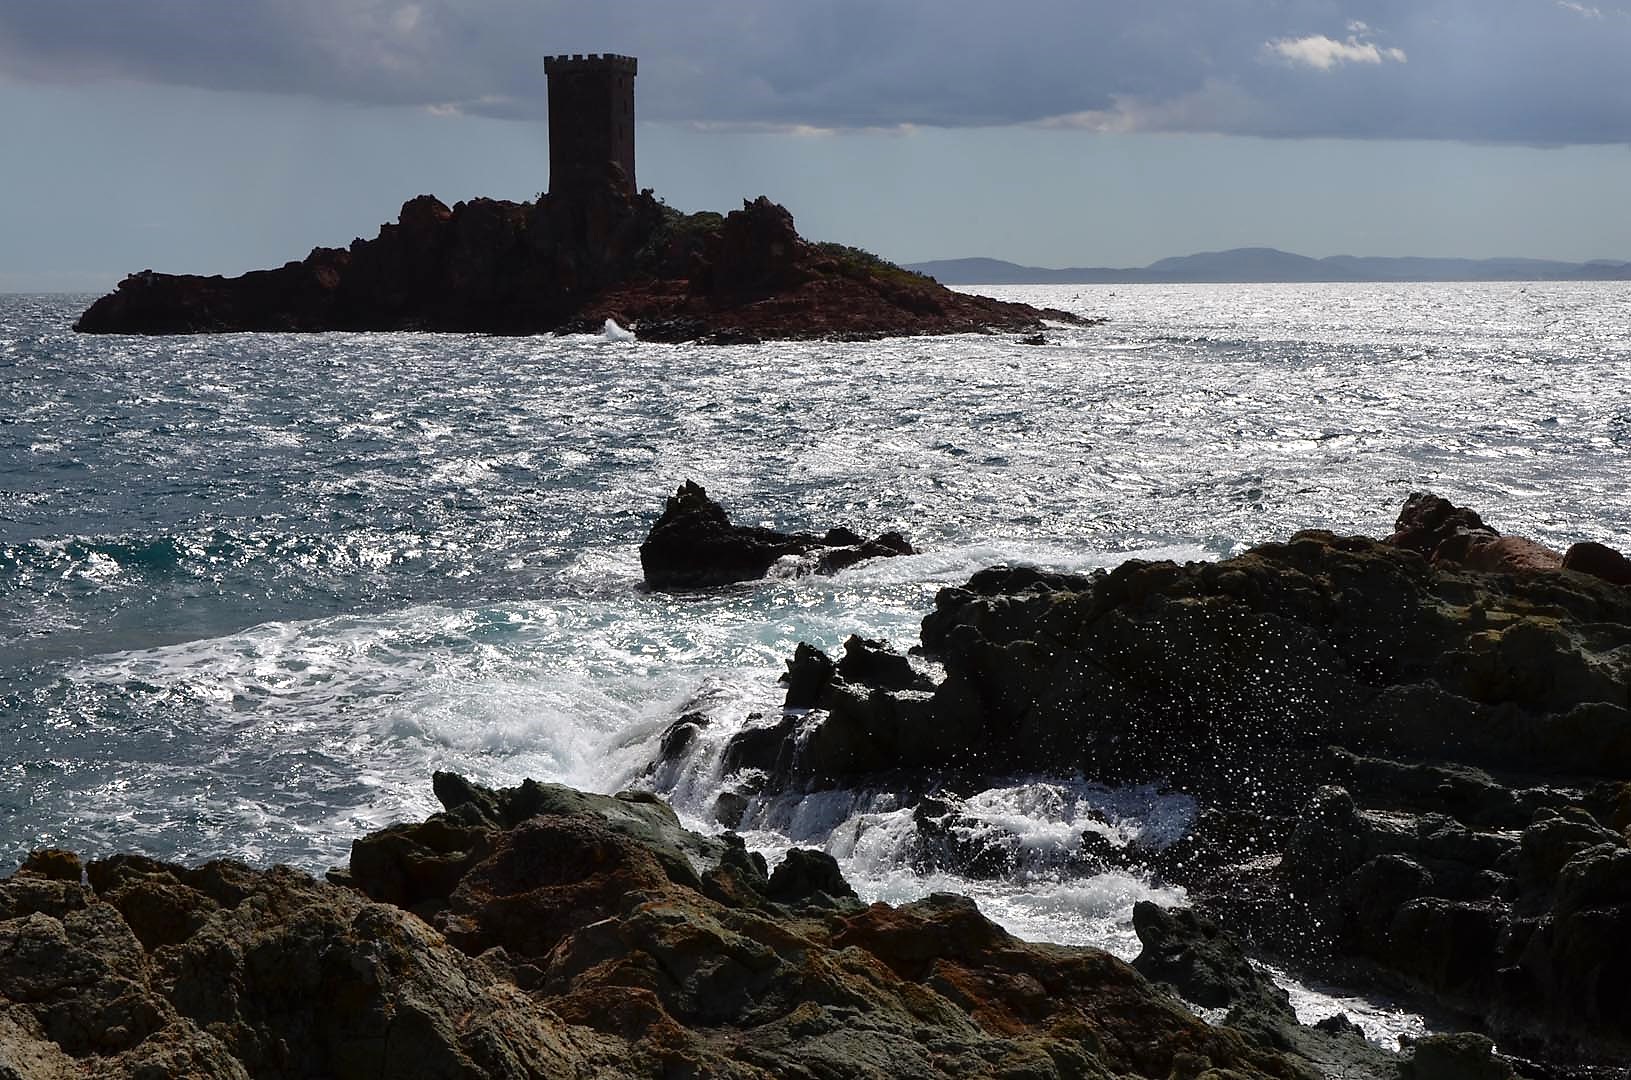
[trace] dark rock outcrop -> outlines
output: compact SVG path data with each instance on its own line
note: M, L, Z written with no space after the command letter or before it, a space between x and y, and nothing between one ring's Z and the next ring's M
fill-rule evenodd
M864 560L914 553L911 545L897 532L886 532L870 541L844 528L835 528L819 536L808 533L783 533L765 527L733 525L721 504L711 500L701 486L687 480L667 501L664 511L639 549L646 584L657 590L673 590L703 588L762 578L782 558L811 558L810 569L818 573L833 573Z
M1310 531L1215 564L1133 562L1087 577L997 567L940 593L922 628L923 650L944 664L945 677L931 693L850 682L836 664L805 661L809 715L781 729L760 729L756 761L774 788L865 787L891 775L931 776L952 790L978 790L1005 775L1073 773L1108 784L1157 781L1196 795L1202 810L1189 836L1165 849L1136 853L1141 865L1184 885L1204 912L1305 972L1355 987L1418 995L1470 1016L1517 1048L1557 1059L1631 1060L1631 993L1613 971L1631 940L1631 592L1605 578L1513 558L1475 513L1414 496L1391 543ZM920 836L954 835L955 799L920 806ZM950 851L975 871L997 850ZM1492 563L1468 553L1507 551Z
M1122 962L1098 950L1024 944L986 920L967 899L941 895L897 908L856 902L828 857L796 852L771 875L739 844L687 834L666 806L646 795L594 796L539 783L496 793L443 774L435 781L444 812L360 842L349 870L324 883L283 867L260 871L226 861L189 869L131 856L90 862L82 884L61 855L39 856L0 886L0 1071L32 1080L104 1077L506 1077L1148 1077L1306 1078L1318 1076L1310 1062L1231 1029L1205 1025ZM415 882L418 916L381 897L398 895ZM469 856L459 874L446 871L453 851Z
M1209 920L1188 909L1168 910L1143 900L1134 906L1133 923L1143 949L1132 965L1153 982L1168 987L1182 999L1205 1008L1226 1010L1223 1023L1246 1033L1257 1042L1286 1050L1316 1065L1324 1077L1396 1077L1411 1064L1367 1041L1362 1030L1338 1012L1308 1027L1298 1023L1288 993L1251 960L1241 942Z
M788 211L762 197L729 214L682 215L615 178L528 204L481 198L448 207L430 195L416 197L372 240L357 239L347 248L316 248L303 260L233 278L159 274L149 270L129 276L82 315L75 329L95 333L177 334L241 331L408 330L532 334L553 331L599 331L610 317L649 340L730 343L776 338L854 337L1036 328L1041 318L1082 323L1075 315L959 293L855 249L808 243L798 236Z
M1631 560L1620 552L1603 544L1588 541L1574 544L1566 551L1561 562L1562 568L1592 575L1618 585L1631 587Z

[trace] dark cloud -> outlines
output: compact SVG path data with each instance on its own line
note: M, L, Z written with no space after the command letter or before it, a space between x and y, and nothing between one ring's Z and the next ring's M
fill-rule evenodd
M0 75L38 81L128 80L447 109L516 119L541 116L546 102L540 59L547 52L617 51L640 56L642 118L709 125L838 128L1042 123L1090 128L1306 136L1432 138L1538 144L1631 142L1631 82L1623 69L1631 48L1631 9L1611 0L1275 0L978 0L353 0L0 0Z

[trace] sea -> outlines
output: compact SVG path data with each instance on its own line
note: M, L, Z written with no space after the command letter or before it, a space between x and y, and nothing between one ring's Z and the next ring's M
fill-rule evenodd
M998 562L1085 571L1133 559L1214 560L1307 527L1385 536L1408 493L1427 489L1479 510L1495 527L1560 548L1584 539L1631 550L1631 292L1626 283L1019 286L971 290L1108 319L1098 326L1050 325L1042 346L1009 334L705 347L641 342L614 326L599 335L515 338L400 333L175 337L77 336L70 326L90 296L0 296L0 873L47 844L95 855L131 850L190 863L223 856L320 872L345 861L355 836L434 811L430 773L445 768L497 786L530 777L605 792L638 786L664 794L690 826L718 832L719 748L750 716L779 710L778 675L799 641L836 651L853 632L910 648L938 590ZM754 800L740 830L770 858L791 845L828 849L863 897L898 902L945 890L967 893L1019 937L1137 952L1129 911L1138 899L1182 903L1182 889L1134 873L1089 873L1068 857L1092 831L1117 844L1170 842L1193 820L1193 802L1164 784L1110 790L1079 776L1014 776L968 800L969 816L1016 851L1015 873L995 882L922 869L912 858L911 807L887 790ZM822 577L780 566L767 581L687 595L644 588L637 548L675 486L699 482L739 521L793 530L901 530L921 552ZM1381 1042L1421 1028L1420 1015L1287 982L1310 1018L1344 1008ZM701 708L715 719L684 760L653 770L659 736L680 713Z

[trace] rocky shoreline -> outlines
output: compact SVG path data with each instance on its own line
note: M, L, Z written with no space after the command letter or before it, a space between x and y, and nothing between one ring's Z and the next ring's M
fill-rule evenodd
M1442 1036L1422 1041L1408 1058L1380 1051L1346 1028L1302 1028L1270 983L1223 944L1200 950L1181 943L1187 929L1159 910L1139 916L1147 947L1136 968L1194 995L1241 999L1228 1026L1210 1026L1136 969L1100 950L1022 943L982 916L968 899L942 894L899 907L858 902L828 855L795 849L772 871L732 835L712 839L684 830L668 806L649 794L592 795L533 781L497 792L437 773L441 813L357 840L349 866L322 881L282 866L263 871L225 860L190 869L132 855L91 861L57 850L35 852L0 888L0 1075L26 1080L107 1077L1117 1077L1296 1080L1326 1076L1437 1077L1423 1062L1463 1060L1466 1078L1511 1076L1486 1040Z
M1351 989L1411 997L1500 1039L1504 1047L1557 1065L1631 1062L1631 995L1618 971L1631 947L1631 597L1619 570L1624 557L1600 545L1577 545L1564 555L1495 531L1473 513L1426 494L1412 497L1387 541L1310 531L1215 564L1130 563L1092 577L996 567L938 595L917 651L945 672L931 684L907 658L853 637L836 660L806 645L790 660L785 714L746 727L724 747L720 819L729 826L750 798L831 788L905 790L915 800L920 864L980 876L1011 872L1013 845L962 815L961 800L1012 775L1078 775L1107 784L1158 782L1196 797L1200 817L1187 836L1164 849L1083 848L1082 865L1129 865L1185 887L1198 912L1294 970Z
M83 313L74 328L85 333L178 334L235 332L428 331L521 335L551 332L600 332L609 318L647 341L728 344L774 339L874 337L969 332L1036 332L1044 320L1085 323L1075 314L956 292L855 248L804 241L786 209L761 197L728 214L683 214L611 177L605 184L523 203L480 198L449 207L428 194L408 201L374 240L357 239L347 248L316 248L304 260L232 278L161 274L148 270L128 277Z
M1141 953L1130 966L1100 950L1019 942L958 896L940 895L899 907L861 904L828 855L795 849L773 869L735 837L694 834L651 792L593 795L533 782L498 792L437 773L438 815L357 839L349 865L322 879L220 861L189 869L127 854L84 864L70 852L37 851L0 888L0 1077L499 1076L1370 1078L1377 1080L1608 1080L1631 1064L1631 989L1620 970L1631 951L1631 593L1609 548L1556 553L1499 535L1468 510L1414 495L1387 541L1309 531L1214 564L1130 563L1090 576L996 567L938 595L913 658L856 636L836 659L806 645L789 662L785 713L747 726L723 748L719 819L739 827L754 801L775 794L913 782L921 862L975 876L1011 870L1001 836L968 828L961 802L998 776L1075 774L1106 783L1157 782L1195 797L1199 816L1185 837L1164 846L1083 847L1082 865L1121 865L1185 887L1192 909L1134 908ZM847 529L817 537L735 526L698 486L678 490L654 535L679 530L668 588L747 580L776 562L867 548ZM1393 1050L1372 1045L1340 1014L1305 1027L1254 957L1357 991L1407 995L1467 1029ZM700 716L684 716L660 742L667 764L694 752Z

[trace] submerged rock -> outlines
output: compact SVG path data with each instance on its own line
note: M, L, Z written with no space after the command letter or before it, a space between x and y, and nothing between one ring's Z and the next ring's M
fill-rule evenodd
M597 796L539 783L497 792L439 773L440 814L360 840L341 885L282 868L260 871L225 861L190 869L129 855L88 864L89 885L62 879L63 858L42 856L0 884L0 1071L19 1077L519 1077L1149 1077L1202 1074L1285 1080L1316 1075L1309 1062L1236 1031L1202 1023L1121 961L1095 949L1024 944L983 917L969 900L941 895L897 908L856 902L829 856L796 850L772 874L737 841L708 839L682 830L666 805L644 795ZM408 889L421 915L375 898Z
M822 535L780 532L766 528L733 524L721 505L708 497L703 487L687 480L667 501L664 511L639 549L646 584L656 590L673 590L703 588L762 578L780 559L812 557L815 572L832 573L864 560L914 553L911 545L897 532L887 532L870 541L845 528L835 528Z

